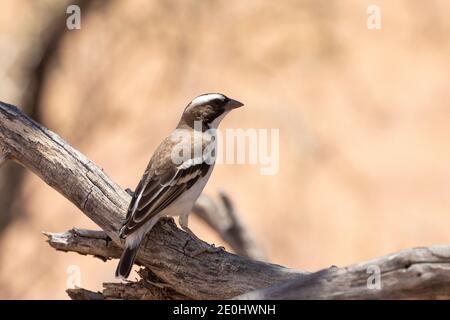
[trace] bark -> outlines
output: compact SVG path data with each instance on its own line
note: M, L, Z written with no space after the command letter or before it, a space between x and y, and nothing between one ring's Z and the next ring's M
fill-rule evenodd
M103 292L97 293L82 289L69 289L68 294L74 299L223 299L235 297L241 299L403 299L450 298L450 246L440 246L410 249L343 268L332 267L312 274L239 256L224 251L191 256L201 248L188 234L177 228L172 219L164 219L157 224L144 241L136 261L145 268L139 270L140 280L135 282L117 283L105 283ZM30 119L14 106L0 102L0 158L14 159L33 171L47 183L73 203L103 230L97 231L75 229L62 233L45 233L51 246L57 250L70 251L96 256L103 260L120 257L122 243L117 234L131 197L116 184L98 167L52 132Z
M334 267L304 276L296 280L283 282L271 287L247 293L235 299L450 299L450 245L409 249L343 268Z
M96 165L64 141L57 135L29 118L14 106L0 102L0 145L12 158L31 170L49 185L59 192L74 204L101 228L118 247L122 246L118 232L125 215L131 197L115 183ZM304 272L246 258L226 252L206 253L193 257L192 252L197 252L201 247L194 239L171 223L164 222L156 226L143 242L137 258L138 262L148 268L177 292L187 297L195 299L226 299L259 288L265 287L296 276Z

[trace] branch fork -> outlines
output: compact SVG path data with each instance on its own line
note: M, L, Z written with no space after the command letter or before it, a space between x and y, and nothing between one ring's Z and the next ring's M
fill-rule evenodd
M221 194L219 205L202 196L193 210L221 235L240 256L225 251L206 253L194 257L189 254L207 243L199 244L188 234L177 228L173 220L160 221L147 236L137 256L137 262L143 267L139 272L140 280L126 283L103 283L103 292L93 292L83 289L68 289L68 295L74 299L306 299L399 299L450 298L450 246L410 249L365 262L342 268L335 267L312 273L255 260L263 258L263 254L238 218L228 196ZM98 231L74 229L61 233L44 232L50 246L57 250L95 256L104 261L120 257L122 244L118 234L130 200L130 195L108 177L101 169L57 135L25 115L15 106L0 102L0 165L11 157L31 170L75 205L102 229ZM367 284L368 276L367 269L374 265L380 270L381 290L373 290Z

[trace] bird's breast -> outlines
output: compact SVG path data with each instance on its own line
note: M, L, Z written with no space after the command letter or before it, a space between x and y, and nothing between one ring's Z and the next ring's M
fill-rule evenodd
M164 215L171 216L179 216L190 212L192 209L196 201L200 195L207 183L212 172L214 165L211 165L206 175L199 178L197 182L193 184L191 188L182 193L173 203L166 208Z

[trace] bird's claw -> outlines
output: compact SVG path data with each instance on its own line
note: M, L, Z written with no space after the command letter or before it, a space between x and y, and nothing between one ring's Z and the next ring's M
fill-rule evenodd
M134 196L134 192L129 188L126 188L125 190L129 195L133 197Z

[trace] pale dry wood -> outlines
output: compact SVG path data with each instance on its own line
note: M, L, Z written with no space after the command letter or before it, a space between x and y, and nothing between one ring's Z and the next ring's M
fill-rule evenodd
M189 298L174 292L170 292L160 288L154 287L144 286L139 282L131 282L129 283L104 283L103 286L104 287L103 292L94 292L82 288L68 289L66 291L69 296L72 300L146 300L185 300Z
M189 254L199 249L197 243L187 234L177 228L172 220L165 220L157 224L145 241L138 257L139 262L155 275L156 281L144 276L140 283L106 284L103 294L80 289L71 289L67 292L74 298L94 299L115 298L150 298L161 297L151 291L157 288L171 291L180 298L208 299L222 299L236 296L240 299L260 298L265 299L373 299L450 298L450 246L411 249L344 268L332 268L313 273L307 273L271 264L255 261L224 252L193 257ZM121 243L116 235L130 199L129 195L107 177L98 167L52 132L23 115L16 107L0 102L0 147L2 151L32 170L46 182L65 196L104 230L95 232L76 229L64 234L46 234L51 245L60 250L90 254L106 259L119 257ZM372 267L380 268L381 289L370 289L367 285Z
M234 299L413 299L432 299L436 298L445 299L450 299L450 245L409 249L344 268L333 267L313 273L300 276L296 279L281 282L271 287L249 292ZM67 232L56 234L47 233L49 244L57 250L69 251L100 256L103 260L120 257L120 248L107 240L107 235L101 231L94 231L74 229ZM104 284L104 288L110 288L109 292L104 293L105 298L112 299L122 298L137 299L181 299L185 296L179 294L168 285L162 282L154 276L151 280L149 275L141 271L140 276L154 286L148 286L125 284ZM380 291L371 280L375 279L376 272L379 272ZM168 220L160 223L173 223Z
M140 278L137 282L117 283L104 283L102 288L104 288L102 293L105 299L123 299L146 300L185 300L190 298L179 293L168 284L163 281L147 268L143 268L138 271Z
M236 299L450 299L450 245L408 249L397 253L384 256L365 262L342 268L334 267L306 275L296 280L283 282L268 288L258 290L236 297ZM379 287L374 283L377 273L379 277Z
M105 261L120 257L122 249L112 241L106 233L101 230L98 231L74 228L68 231L60 233L43 232L50 246L57 250L65 252L75 252L84 255L91 255ZM169 299L173 300L188 299L189 297L179 293L173 288L147 269L139 269L140 280L135 282L117 283L103 283L104 289L101 293L104 299L153 299L164 300ZM83 289L70 289L70 296L74 299L87 299L90 295ZM167 219L159 223L170 223L175 225L173 220ZM136 264L141 264L139 260Z
M0 146L5 150L18 162L30 169L52 187L73 203L102 229L118 246L122 245L118 236L118 232L130 201L130 196L91 161L64 141L57 135L29 118L14 106L0 102ZM220 299L229 298L259 288L268 286L304 273L277 265L252 260L223 251L216 253L205 253L194 257L190 254L197 251L201 248L189 235L170 223L160 223L152 231L142 245L138 255L138 261L151 270L179 293L194 299Z
M114 300L118 299L125 300L185 300L189 298L178 293L164 283L163 283L152 273L147 268L139 270L140 279L136 282L114 283L104 283L102 292L95 292L80 288L69 289L66 291L72 300Z
M112 283L103 283L103 288L102 292L95 292L87 290L83 288L73 288L66 290L70 298L74 300L110 300L115 299L138 300L185 300L190 298L177 292L167 284L160 279L147 268L143 268L138 271L140 277L135 281L131 281ZM82 241L72 248L78 253L85 254L84 250L79 251L83 242ZM86 243L89 247L95 244L91 242L89 236L85 237L81 237L88 241ZM54 239L57 243L61 242L55 238L55 234L51 234L50 238ZM100 240L99 245L104 247L104 244ZM74 234L72 229L66 233ZM112 250L111 253L114 255L116 251ZM62 238L66 238L65 232ZM60 249L63 251L69 251L65 249ZM111 257L105 257L104 256L105 260ZM107 246L105 250L110 250ZM59 247L58 243L55 248ZM95 254L95 248L93 252Z
M91 255L105 261L115 258L119 258L122 251L121 247L114 243L104 231L101 230L97 231L74 228L70 230L62 233L42 232L47 237L47 241L51 246L57 250L67 252L76 252L83 255Z
M103 285L104 289L102 293L104 299L113 299L136 300L186 300L190 298L171 290L160 288L154 286L148 285L144 285L142 282L145 280L141 280L137 282L123 283L104 283Z
M97 292L90 291L82 288L76 288L72 289L67 289L66 292L68 295L72 300L103 300L105 299L103 295L101 293Z

